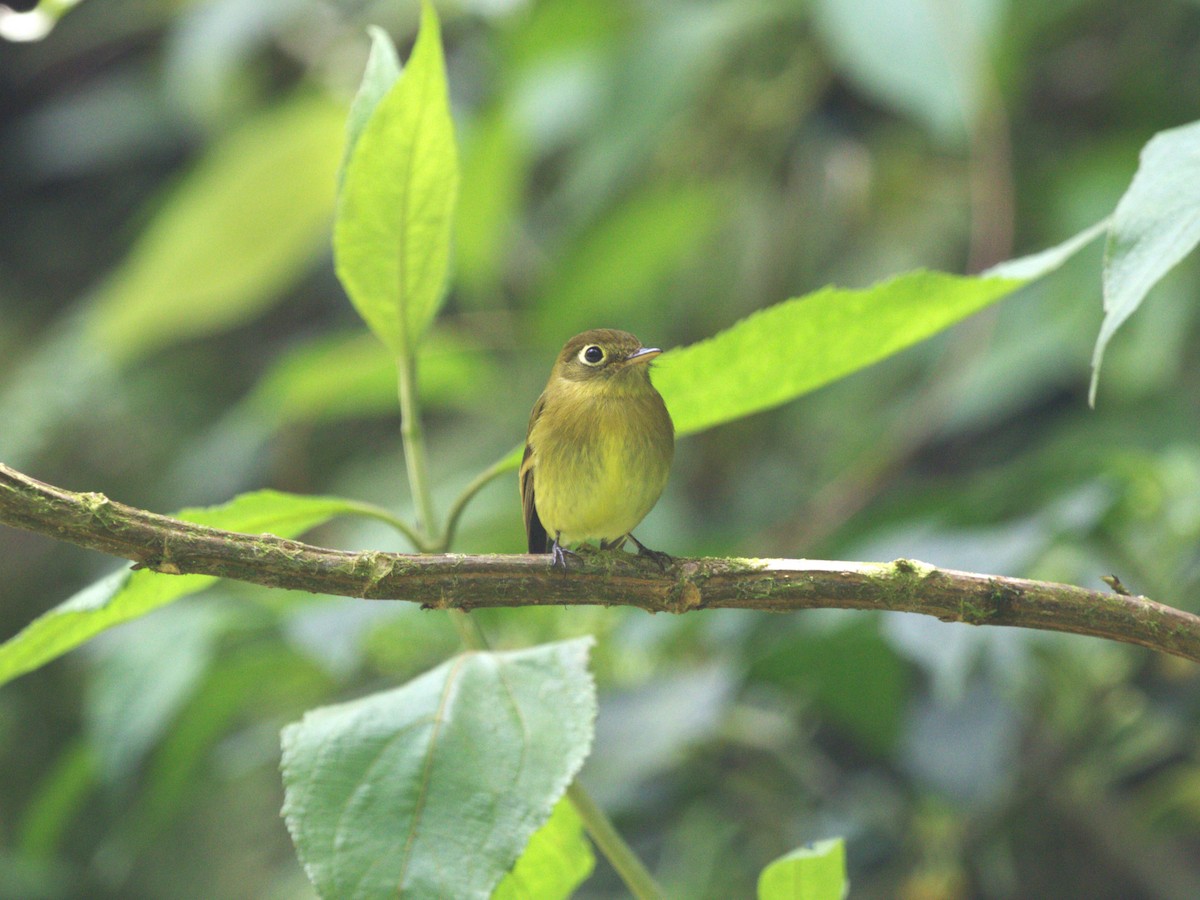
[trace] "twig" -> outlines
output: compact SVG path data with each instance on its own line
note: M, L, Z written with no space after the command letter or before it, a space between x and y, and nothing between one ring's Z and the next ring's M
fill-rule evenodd
M428 552L430 548L416 530L406 522L386 509L373 504L359 501L350 501L347 505L349 509L361 516L383 522L402 534L412 545L416 549L423 552Z
M514 451L494 463L478 475L465 487L448 512L445 530L439 542L439 549L443 551L448 550L453 544L459 521L468 503L479 491L496 478L510 471L516 471L519 465L519 455Z
M1200 663L1200 617L1143 598L1061 584L954 571L907 560L884 563L728 558L677 559L665 572L629 554L590 554L572 571L551 570L544 555L408 555L326 549L268 535L245 535L191 524L120 504L100 494L71 492L39 482L0 463L0 522L132 560L140 567L171 574L209 574L267 586L374 599L406 600L434 608L514 607L544 605L629 605L659 613L723 607L782 612L816 607L916 612L952 622L1023 627L1088 635L1140 645Z

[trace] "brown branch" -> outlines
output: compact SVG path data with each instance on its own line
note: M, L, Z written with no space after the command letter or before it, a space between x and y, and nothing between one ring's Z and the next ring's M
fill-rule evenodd
M245 535L192 524L116 503L100 494L73 492L39 482L0 463L0 522L134 561L137 566L168 574L208 574L274 587L381 600L404 600L439 608L460 608L595 604L635 606L653 612L678 612L717 607L776 611L821 608L885 610L920 613L951 622L1032 628L1089 635L1143 646L1200 663L1200 617L1143 598L1059 584L946 570L907 560L884 563L722 558L678 559L665 571L631 555L592 554L569 572L550 569L546 555L410 555L325 549L270 535Z

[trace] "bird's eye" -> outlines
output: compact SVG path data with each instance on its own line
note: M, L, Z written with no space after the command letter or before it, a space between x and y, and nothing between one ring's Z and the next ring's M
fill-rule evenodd
M587 345L581 352L579 358L582 362L588 365L593 366L599 365L605 359L605 354L602 348L597 345Z

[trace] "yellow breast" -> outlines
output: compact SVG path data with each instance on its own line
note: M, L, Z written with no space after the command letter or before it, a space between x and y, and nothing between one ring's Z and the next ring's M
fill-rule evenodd
M571 385L547 403L564 403L575 414L555 417L553 408L545 410L529 436L534 456L533 477L536 511L548 534L565 544L618 539L633 530L653 507L665 486L673 453L673 431L667 411L656 391L600 399L583 387Z

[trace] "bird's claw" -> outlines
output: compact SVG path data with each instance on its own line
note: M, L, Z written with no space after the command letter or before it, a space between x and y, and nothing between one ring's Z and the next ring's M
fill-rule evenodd
M642 544L639 540L630 533L625 537L633 542L637 548L637 556L651 559L664 572L673 562L672 557L664 552L651 549Z
M553 543L551 551L552 558L551 565L552 568L561 568L564 572L569 568L567 560L568 556L579 560L579 554L561 546L557 537L556 537Z

